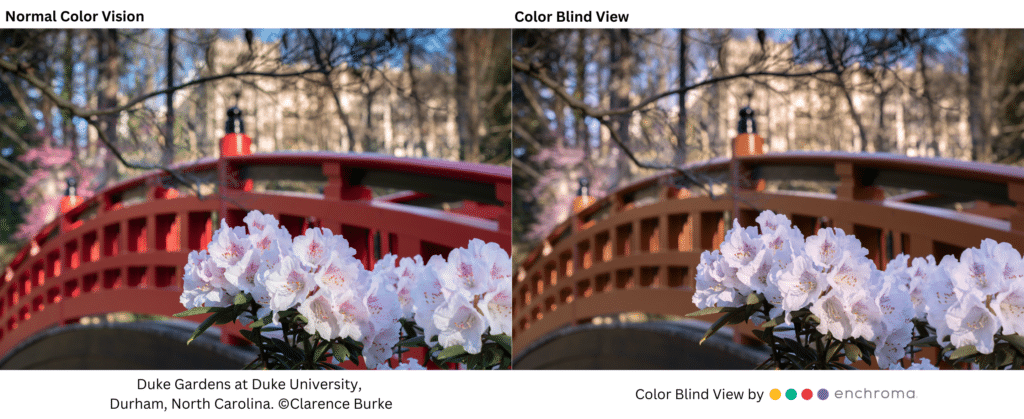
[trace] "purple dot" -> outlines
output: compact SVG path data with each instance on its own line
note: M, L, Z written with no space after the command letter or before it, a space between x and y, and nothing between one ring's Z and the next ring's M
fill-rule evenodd
M823 388L817 391L817 397L821 400L826 400L829 396L829 391Z

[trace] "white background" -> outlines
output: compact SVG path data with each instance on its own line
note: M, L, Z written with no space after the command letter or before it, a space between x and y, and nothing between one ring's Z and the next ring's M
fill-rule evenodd
M53 415L124 418L185 417L181 412L110 411L110 399L159 399L170 405L170 398L261 398L276 404L281 397L304 397L310 399L351 399L357 396L343 392L309 391L189 391L137 390L137 379L236 380L306 378L360 380L364 399L383 398L393 400L394 410L327 412L347 417L624 417L635 415L642 417L738 416L794 418L811 414L834 418L914 416L919 417L955 417L959 415L1018 413L1020 372L943 371L779 372L651 371L376 372L298 372L122 371L92 372L62 371L0 371L0 396L2 417L47 417ZM0 11L13 10L22 13L119 10L145 13L145 22L122 24L135 27L219 27L232 28L319 27L474 27L497 28L538 27L533 23L515 23L515 11L608 11L631 15L623 27L1020 27L1023 6L1000 1L952 1L908 2L880 0L849 2L796 1L674 1L620 1L566 2L548 1L512 2L446 1L264 1L224 2L177 0L147 4L136 1L84 2L80 1L6 2ZM636 400L637 389L656 389L674 392L675 388L753 390L765 393L762 401ZM915 390L917 400L835 400L834 391L841 389ZM772 389L829 389L829 400L771 400L767 393ZM54 24L0 22L3 27L113 27L110 23ZM254 412L194 411L188 417L202 418ZM278 410L255 412L255 417L305 414ZM610 27L594 22L568 25L551 23L549 27L573 26Z

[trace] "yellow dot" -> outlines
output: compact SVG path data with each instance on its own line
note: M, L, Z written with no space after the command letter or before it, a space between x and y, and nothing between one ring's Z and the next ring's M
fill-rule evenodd
M779 400L781 397L781 391L778 389L772 389L769 394L772 399L775 400Z

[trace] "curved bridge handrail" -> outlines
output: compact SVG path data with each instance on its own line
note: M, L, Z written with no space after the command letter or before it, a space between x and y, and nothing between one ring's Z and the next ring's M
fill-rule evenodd
M409 178L390 179L385 176L376 176L377 183L368 186L404 188L416 194L416 199L426 199L443 192L450 196L493 206L511 208L511 168L473 163L426 159L399 158L386 155L334 153L288 152L225 157L221 159L207 159L174 165L171 169L190 176L199 184L206 183L216 185L218 164L223 161L230 167L241 168L234 183L241 183L248 178L245 173L265 168L279 169L299 167L307 170L275 170L275 180L310 180L310 168L319 173L320 180L329 183L334 182L350 188L364 185L365 172L403 174L420 177L426 181L409 182ZM170 175L162 171L153 171L106 187L42 228L12 259L9 268L16 269L34 247L41 246L60 228L62 218L72 223L89 219L102 212L120 208L126 194L149 199L160 199L169 188L181 188L181 193L191 192ZM447 182L448 189L423 187L431 181ZM452 186L476 186L476 191L463 192ZM339 194L328 199L353 199L353 195ZM351 175L356 171L362 171L360 179L353 180ZM422 192L415 189L428 189Z
M933 199L951 195L961 200L980 200L1002 205L1015 206L1016 210L1011 222L1014 230L1024 231L1024 167L935 158L918 158L884 153L818 152L788 152L737 157L735 161L748 178L771 180L803 180L841 183L836 192L842 194L844 185L852 200L858 189L867 186L886 186L907 188L926 192L922 197ZM554 228L545 241L550 244L570 231L574 221L579 221L583 224L602 213L615 212L634 203L638 192L645 192L660 199L690 185L676 172L662 172L618 188L592 203ZM706 161L687 164L682 169L702 175L712 184L728 184L730 167L734 159L716 158ZM524 261L524 267L529 268L543 250L543 245L534 249ZM922 204L925 199L916 199L913 203Z

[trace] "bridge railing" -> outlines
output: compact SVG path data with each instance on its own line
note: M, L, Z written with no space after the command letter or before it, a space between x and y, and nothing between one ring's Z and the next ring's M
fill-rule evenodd
M516 351L526 350L533 341L566 325L587 323L596 317L626 312L684 315L697 310L691 302L695 271L701 251L718 248L733 217L748 227L765 208L787 215L806 236L825 226L837 227L855 235L869 251L869 255L881 268L899 252L914 256L958 254L987 238L1010 243L1024 252L1024 168L939 159L912 158L881 154L795 152L719 159L690 165L687 169L707 181L702 187L695 187L678 174L668 173L650 177L612 192L569 217L527 256L518 270L514 286L514 340ZM715 196L700 191L707 187Z
M157 171L113 185L74 206L47 225L17 253L7 268L0 289L0 356L27 337L46 328L74 322L85 316L116 311L168 315L184 310L178 301L182 288L182 275L188 252L205 248L222 217L235 227L252 208L276 216L294 236L309 227L320 226L344 235L368 269L386 253L404 256L445 254L475 238L498 243L509 251L511 223L511 169L502 167L424 159L405 159L386 156L316 153L278 153L274 154L231 156L175 166L176 176ZM222 341L236 343L236 326L223 328Z

